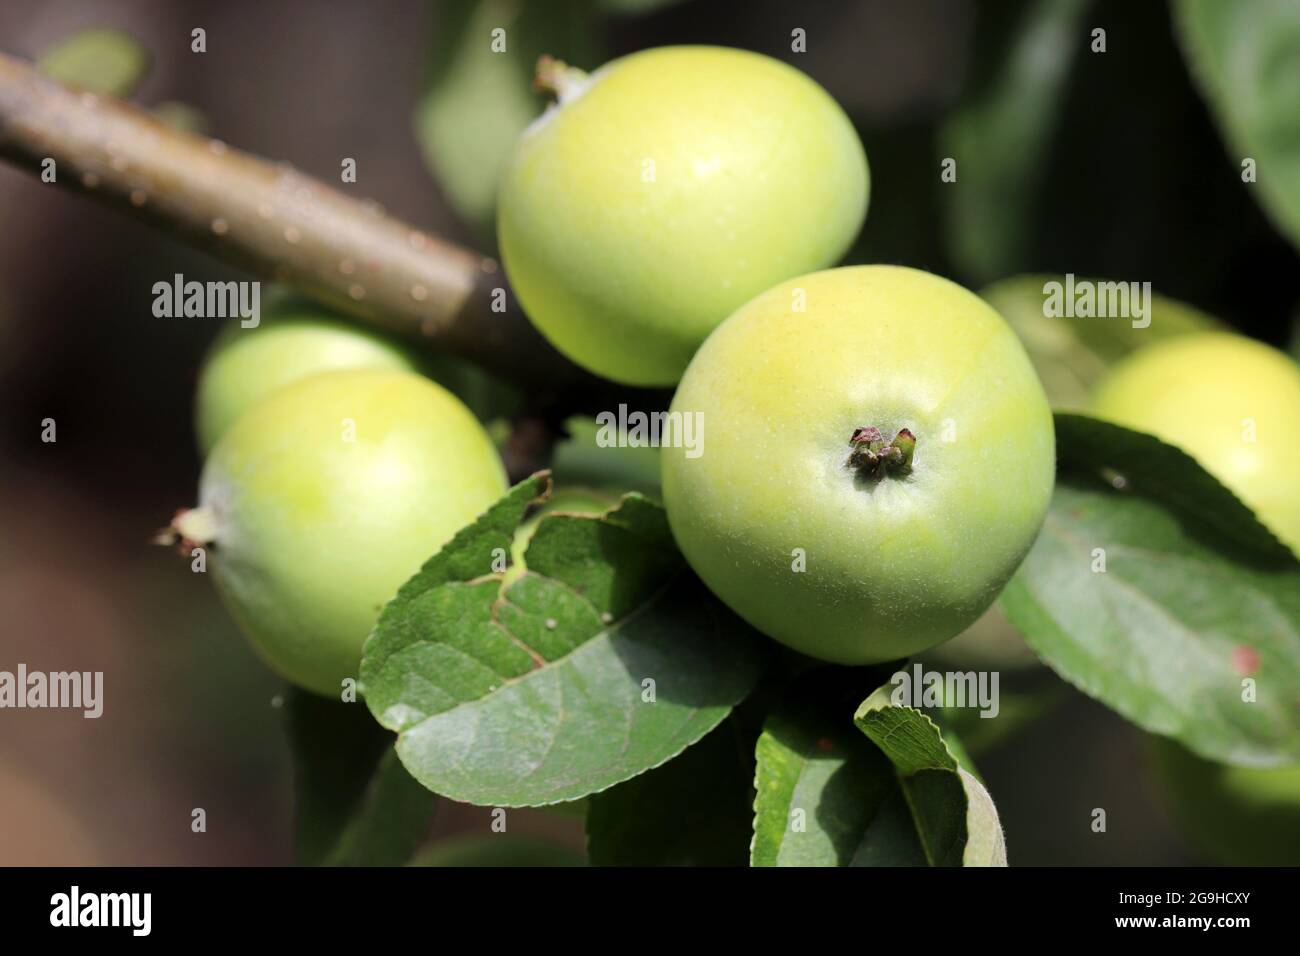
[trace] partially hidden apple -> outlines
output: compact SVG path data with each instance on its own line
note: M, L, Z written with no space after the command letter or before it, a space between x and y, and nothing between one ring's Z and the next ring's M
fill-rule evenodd
M1230 333L1208 332L1181 336L1153 343L1118 362L1096 386L1091 407L1093 414L1121 425L1153 435L1184 450L1254 510L1261 521L1294 551L1300 555L1300 368L1288 355L1250 338Z
M343 679L356 676L363 644L385 603L442 545L501 496L507 486L504 470L491 440L469 410L443 387L410 372L353 370L317 374L279 390L241 416L216 444L202 471L199 507L179 513L172 529L189 544L209 548L210 568L220 593L255 649L273 668L297 686L326 695L339 694Z
M206 455L225 431L245 412L279 389L315 373L360 368L420 371L420 363L408 348L375 331L352 324L314 303L288 296L268 306L256 327L244 328L236 319L220 332L204 359L199 376L195 401L195 428L201 451Z

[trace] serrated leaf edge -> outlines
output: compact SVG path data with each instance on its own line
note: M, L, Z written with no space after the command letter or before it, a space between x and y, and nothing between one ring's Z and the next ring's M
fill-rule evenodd
M965 802L962 816L965 841L962 848L963 866L970 846L969 815L970 809L970 796L960 763L952 753L938 724L923 710L909 706L895 705L886 692L891 685L887 682L867 697L854 714L854 725L889 758L889 754L866 729L862 716L891 709L909 711L917 714L936 735L945 753L952 762L952 767L932 766L919 767L916 771L931 770L953 773L960 785ZM890 759L918 836L924 834L909 787L905 786L906 778L914 774L904 774L894 761ZM937 865L929 841L921 839L920 844L931 866ZM993 803L990 793L987 798ZM997 824L1001 828L1000 816Z

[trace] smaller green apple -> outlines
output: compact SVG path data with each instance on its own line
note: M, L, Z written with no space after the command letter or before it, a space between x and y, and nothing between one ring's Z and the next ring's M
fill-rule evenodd
M206 462L201 479L199 507L178 514L173 531L192 544L211 546L210 570L223 599L256 650L280 674L298 686L324 695L339 694L342 679L355 676L364 642L385 604L431 555L499 498L506 488L506 475L491 441L471 412L452 393L416 374L384 370L351 370L317 374L280 389L240 417L218 442Z
M257 327L243 329L237 319L228 324L213 343L201 367L195 402L195 425L201 450L206 456L219 438L242 414L283 386L320 372L359 368L420 371L413 352L387 337L343 320L316 304L297 298L284 298L267 307Z
M1209 332L1186 335L1154 343L1119 361L1096 387L1091 408L1097 416L1152 435L1181 448L1251 507L1264 524L1300 554L1300 367L1283 353L1250 338L1229 333Z

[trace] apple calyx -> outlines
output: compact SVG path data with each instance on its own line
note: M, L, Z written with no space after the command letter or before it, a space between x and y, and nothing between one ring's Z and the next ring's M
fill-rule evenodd
M180 553L187 556L194 547L205 547L215 540L218 532L216 517L213 512L205 508L185 508L176 512L170 525L157 533L153 539L153 543L165 546L177 545Z
M539 92L548 93L554 96L559 104L563 105L575 99L587 88L589 75L583 70L570 66L562 61L549 55L542 55L539 59L535 71L534 86Z
M848 442L852 449L845 466L855 469L861 477L881 480L887 475L901 476L910 472L916 441L914 434L907 428L901 429L892 441L886 441L882 432L873 426L856 427Z

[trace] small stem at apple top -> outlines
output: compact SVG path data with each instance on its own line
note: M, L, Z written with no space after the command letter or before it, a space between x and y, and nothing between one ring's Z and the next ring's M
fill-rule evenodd
M562 61L548 55L543 55L538 59L534 79L534 86L538 91L554 95L561 105L572 101L584 91L589 81L589 75L583 70L570 66Z

